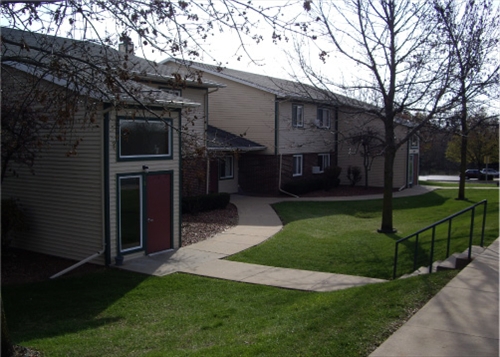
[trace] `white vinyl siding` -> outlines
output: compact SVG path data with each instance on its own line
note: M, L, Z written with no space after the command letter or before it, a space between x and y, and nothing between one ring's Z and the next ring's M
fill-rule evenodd
M317 119L317 106L312 104L304 103L303 108L304 128L296 131L292 124L293 112L291 102L285 101L279 104L279 154L315 153L328 152L334 150L335 144L335 133L332 129L328 130L320 128L316 125ZM331 116L333 120L333 114Z
M266 147L266 150L257 152L260 154L274 154L275 148L275 97L273 94L233 81L206 73L204 73L203 78L227 85L227 87L218 89L209 95L209 124L230 132L236 135L242 135L246 138Z

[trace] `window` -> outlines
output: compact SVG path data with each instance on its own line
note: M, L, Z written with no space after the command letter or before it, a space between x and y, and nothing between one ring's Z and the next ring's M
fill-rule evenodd
M180 97L181 95L181 90L175 89L164 87L159 87L159 89L160 89L164 92L175 95Z
M417 135L413 135L412 137L411 135L410 142L410 146L413 148L418 148L418 137Z
M303 166L303 156L301 155L293 155L293 176L302 176Z
M172 156L171 151L171 129L170 131L171 120L145 119L129 119L119 118L119 125L120 136L119 141L119 158L124 159L129 159L149 157L154 158L169 158Z
M118 230L120 250L122 252L142 248L142 230L143 232L142 223L142 176L127 176L118 178L119 205L119 219Z
M316 125L320 128L330 128L331 124L330 110L328 109L322 108L318 108L317 113L317 120Z
M320 169L320 172L324 172L325 169L330 166L330 154L318 154L318 161L317 165Z
M293 104L292 107L292 126L295 127L303 127L304 125L304 113L303 105Z
M233 157L231 156L225 156L225 157L219 160L219 178L222 179L231 179L234 177L233 166Z

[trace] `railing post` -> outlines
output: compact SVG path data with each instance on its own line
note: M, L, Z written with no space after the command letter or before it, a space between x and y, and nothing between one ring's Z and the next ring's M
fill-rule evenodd
M416 239L414 251L414 257L413 270L415 271L417 267L418 251L418 247L419 235L417 232L416 237Z
M487 206L487 202L486 200L482 201L484 202L483 221L482 224L481 241L480 246L483 247L484 247L484 242L485 226L486 222Z
M432 237L431 244L430 259L429 270L429 274L433 273L432 272L434 251L435 235L436 228L435 224L432 228Z
M447 248L446 253L446 257L448 257L450 252L451 238L451 232L452 222L452 218L450 218L449 223L448 231Z
M397 266L398 260L398 242L396 242L395 249L395 255L393 271L393 279L396 279Z
M471 222L470 227L469 242L468 259L470 262L471 258L471 252L473 236L474 223L475 213L475 206L473 206L471 210Z

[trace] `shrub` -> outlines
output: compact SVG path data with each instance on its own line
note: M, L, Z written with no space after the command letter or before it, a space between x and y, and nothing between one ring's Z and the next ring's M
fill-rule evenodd
M347 177L349 180L351 184L351 186L354 186L362 179L361 170L359 167L355 166L349 166L348 169L347 173Z
M341 173L341 168L337 166L330 166L324 169L324 187L325 191L329 191L331 189L339 186L340 185L340 181L339 177Z
M296 180L288 182L283 185L283 189L288 192L297 195L304 194L310 192L315 191L323 187L324 183L324 179L320 177L315 178Z
M212 194L187 197L182 198L182 213L188 213L195 214L199 212L208 211L218 209L224 209L229 203L230 199L230 195L227 193L216 193Z
M7 199L1 199L1 243L3 248L9 245L11 240L9 233L12 231L24 231L28 229L27 220L26 216L22 208L17 200L13 198Z

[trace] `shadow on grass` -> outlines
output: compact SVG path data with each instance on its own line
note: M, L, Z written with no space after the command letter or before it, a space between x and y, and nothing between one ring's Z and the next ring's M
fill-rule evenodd
M2 287L2 296L9 328L14 341L46 338L73 333L88 329L92 329L120 321L122 317L98 317L101 313L121 299L128 293L136 288L149 277L144 275L110 269L75 277L62 278L58 280L18 285L9 285Z

